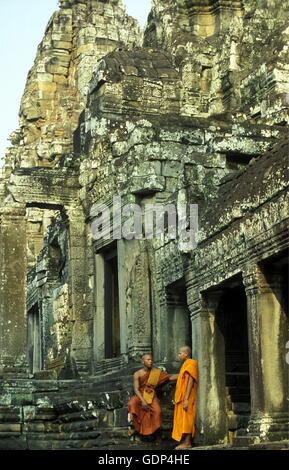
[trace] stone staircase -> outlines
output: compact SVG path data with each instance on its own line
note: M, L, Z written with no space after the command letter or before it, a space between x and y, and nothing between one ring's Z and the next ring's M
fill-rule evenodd
M251 406L250 403L250 389L249 374L245 372L232 372L226 375L226 380L227 388L226 386L227 404L228 428L230 437L233 445L237 442L236 439L247 434L247 429L250 417Z
M133 439L129 440L127 435L128 417L127 405L131 392L131 375L120 377L114 377L108 376L106 380L93 377L81 380L68 380L64 381L48 380L0 380L0 450L26 450L105 449L129 449L154 448L154 444ZM242 434L247 424L248 415L250 410L247 400L246 390L239 389L239 395L232 384L229 397L239 398L237 402L231 402L232 420L231 426L235 429L235 438L233 442L233 447L222 445L219 449L282 448L288 448L288 443L258 443L253 436ZM164 448L173 449L174 443L171 439L171 429L173 417L173 406L172 402L173 388L166 386L161 393L161 397L163 412L163 421L162 434L164 441ZM202 449L212 449L216 446L202 446Z
M105 445L119 445L128 441L127 433L128 417L127 405L130 391L126 385L132 381L125 377L112 379L110 376L107 383L92 378L80 381L30 380L0 381L0 450L45 449L43 450L97 448Z

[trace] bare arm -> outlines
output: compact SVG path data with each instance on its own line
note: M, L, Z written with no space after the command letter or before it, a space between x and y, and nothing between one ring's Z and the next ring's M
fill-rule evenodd
M139 389L139 377L138 372L136 372L133 377L134 377L134 391L137 396L141 401L143 406L143 408L147 409L149 408L148 405L145 401Z
M178 375L171 375L169 379L169 381L177 381L178 377Z

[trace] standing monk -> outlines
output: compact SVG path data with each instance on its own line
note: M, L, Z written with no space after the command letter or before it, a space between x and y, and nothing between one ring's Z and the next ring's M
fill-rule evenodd
M141 361L143 368L134 373L134 390L135 394L128 403L128 407L131 419L133 423L135 432L145 436L155 434L155 440L157 444L160 442L160 438L157 432L160 428L162 424L162 414L159 400L156 395L156 388L171 380L172 381L177 379L177 376L171 376L158 369L153 368L153 358L151 354L143 354ZM133 435L133 432L128 434Z
M176 386L175 396L174 400L175 404L174 415L173 431L172 435L173 439L180 442L184 436L184 441L175 449L185 449L191 447L191 436L194 436L195 432L196 399L198 380L198 370L197 361L191 359L191 349L187 346L180 348L178 356L182 364Z

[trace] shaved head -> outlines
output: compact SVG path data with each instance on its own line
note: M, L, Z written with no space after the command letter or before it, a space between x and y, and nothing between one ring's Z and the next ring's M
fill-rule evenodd
M181 351L187 354L189 358L190 356L190 359L192 355L192 351L190 347L188 346L184 346L180 348L180 352Z
M149 357L153 358L152 354L148 353L146 353L141 356L141 360L143 360L147 357Z
M141 358L141 362L143 365L145 370L151 370L153 366L154 360L152 354L148 353L144 353Z

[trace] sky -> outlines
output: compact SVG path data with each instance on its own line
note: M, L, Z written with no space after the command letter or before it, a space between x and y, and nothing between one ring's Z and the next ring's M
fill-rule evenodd
M24 89L28 72L33 64L36 54L37 46L41 41L45 32L45 28L51 15L58 9L58 0L0 0L0 59L1 63L0 86L0 163L4 156L5 148L11 144L6 140L12 132L18 128L18 113L21 99ZM126 8L128 14L138 19L142 27L145 23L150 9L151 0L122 0Z

